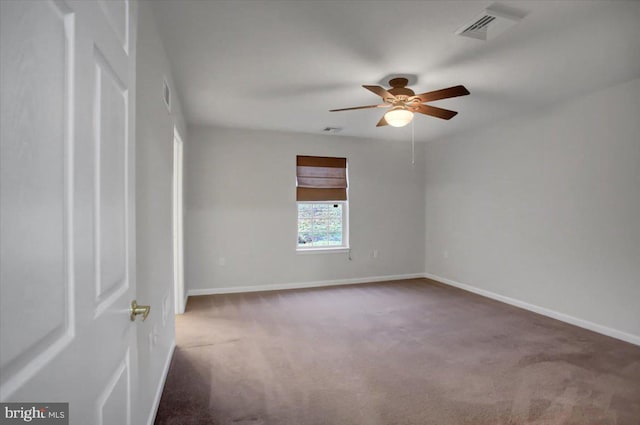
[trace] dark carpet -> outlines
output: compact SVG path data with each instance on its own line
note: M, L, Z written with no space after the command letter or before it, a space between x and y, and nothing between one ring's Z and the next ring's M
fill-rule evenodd
M236 425L426 425L543 424L640 425L640 347L425 279L410 280L316 289L190 297L186 314L177 318L177 345L155 423L159 425L223 424Z

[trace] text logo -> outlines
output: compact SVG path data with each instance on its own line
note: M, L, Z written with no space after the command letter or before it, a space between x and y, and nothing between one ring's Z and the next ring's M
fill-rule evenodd
M69 425L69 403L19 403L13 402L11 403L0 403L0 425L25 424L46 425Z

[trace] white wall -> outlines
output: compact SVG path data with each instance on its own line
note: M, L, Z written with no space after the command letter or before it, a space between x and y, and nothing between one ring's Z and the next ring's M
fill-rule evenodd
M166 363L175 339L175 324L173 312L172 192L173 143L174 125L178 126L181 136L186 139L186 129L176 91L172 88L172 114L168 112L163 101L163 78L167 77L172 87L169 65L156 26L150 5L143 0L139 5L137 73L136 209L137 277L137 299L139 303L151 305L151 313L146 321L138 323L138 341L139 364L138 371L140 376L139 405L142 416L136 423L145 424L155 408L154 403ZM155 330L157 334L156 343L151 348L148 336ZM170 309L163 318L163 302Z
M185 147L185 199L186 279L189 290L245 287L249 286L283 284L421 273L424 269L424 174L422 149L418 146L418 162L412 167L410 142L387 142L344 137L202 127L189 127L190 138ZM345 254L296 254L297 217L295 195L296 158L297 154L348 157L349 178L351 262ZM377 259L369 258L372 249L380 251ZM222 257L226 265L219 265Z
M552 310L635 336L640 340L640 81L636 79L512 121L501 122L481 130L426 145L426 269L428 273Z

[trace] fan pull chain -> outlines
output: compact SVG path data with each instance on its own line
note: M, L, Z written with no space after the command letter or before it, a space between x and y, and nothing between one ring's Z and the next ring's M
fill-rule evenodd
M415 136L414 125L414 121L412 120L412 161L412 165L415 165Z

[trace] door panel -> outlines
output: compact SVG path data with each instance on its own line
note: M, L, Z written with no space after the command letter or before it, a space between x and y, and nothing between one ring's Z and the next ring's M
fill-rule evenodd
M0 216L2 236L0 244L0 368L0 401L43 402L70 402L70 424L134 424L137 378L136 324L129 319L129 305L135 297L134 145L135 129L135 3L124 0L95 1L1 0L1 30L0 63L2 67Z
M110 296L116 295L128 288L127 267L127 191L126 172L128 136L127 121L127 107L128 93L124 85L97 48L94 52L95 60L95 79L96 85L94 97L95 153L95 202L94 209L96 216L95 238L96 264L96 297L99 312L103 309Z
M130 18L130 9L128 0L122 1L98 0L105 16L111 28L121 44L126 54L129 54L129 27L128 22Z
M24 4L3 1L1 17L2 111L0 128L1 152L0 204L2 208L0 216L1 247L0 282L0 335L11 335L10 343L0 343L1 388L11 388L62 349L70 340L73 333L72 272L70 240L72 187L69 177L73 168L71 139L68 129L72 120L73 100L69 84L73 71L70 59L74 47L73 18L70 9L59 3L39 2ZM39 28L31 37L24 37L24 28ZM13 331L17 321L24 317L30 318L21 323L20 332Z
M97 404L97 425L110 424L114 424L131 425L131 406L129 402L131 396L130 365L129 352L127 351L124 358L113 373L99 397Z

